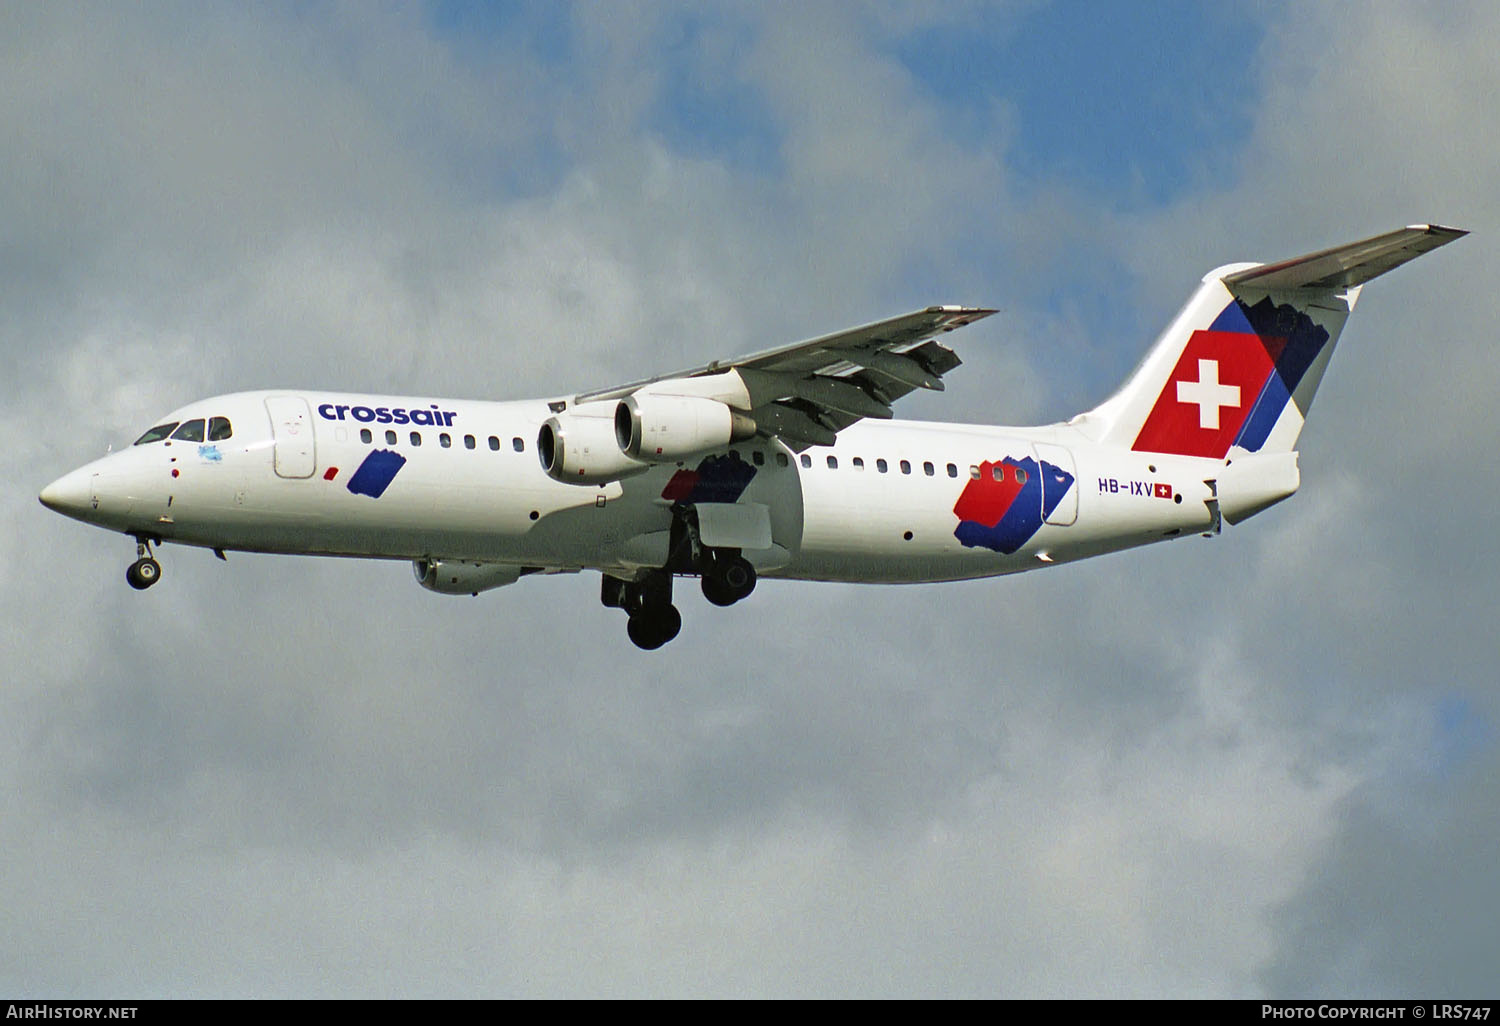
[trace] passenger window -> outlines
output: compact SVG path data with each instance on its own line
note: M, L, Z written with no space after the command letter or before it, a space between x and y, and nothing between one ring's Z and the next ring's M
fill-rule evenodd
M1028 476L1026 471L1024 469L1017 467L1014 472L1014 476L1016 481L1021 484L1025 484Z
M812 462L810 455L803 453L800 458L801 466L804 468L811 468Z
M363 428L360 432L361 441L366 444L370 444L373 438L371 430L367 428Z
M951 478L956 478L958 475L958 471L956 465L952 463L948 463L946 466L947 475Z
M415 447L419 447L421 444L421 437L419 433L415 431L410 433L410 444Z
M977 480L980 479L980 468L976 465L971 465L969 469L971 479Z
M397 444L397 433L393 430L387 430L385 433L385 440L388 445L393 445Z
M904 459L900 461L901 473L910 475L911 471L911 463L907 460Z
M208 431L208 441L213 442L227 440L232 437L232 429L230 421L224 417L214 417L209 420Z
M861 471L864 469L864 463L863 459L859 457L855 457L852 461L853 469Z
M926 476L935 476L935 468L933 463L927 460L923 465Z
M444 432L439 435L440 443L443 448L450 448L452 443L449 433Z
M476 438L472 435L465 435L464 438L465 447L470 450L476 449Z
M752 461L757 466L763 466L765 463L765 457L763 452L759 450L754 450L752 453Z
M202 443L205 437L204 428L205 421L200 419L185 422L170 436L175 440Z
M525 449L524 440L518 436L513 438L513 450L518 453L524 452Z
M499 451L500 447L500 439L496 436L489 436L488 441L490 450L495 451Z
M782 452L777 452L775 455L777 466L785 469L788 465L788 458L786 454Z
M828 469L837 469L838 464L836 456L829 455L826 460Z
M878 458L876 462L877 469L879 473L886 473L888 470L888 462L883 458Z
M1000 482L1004 480L1004 465L1000 463L996 463L992 465L992 476L995 481Z
M139 445L152 443L167 438L177 427L177 421L167 424L156 426L150 429L145 433L133 444Z

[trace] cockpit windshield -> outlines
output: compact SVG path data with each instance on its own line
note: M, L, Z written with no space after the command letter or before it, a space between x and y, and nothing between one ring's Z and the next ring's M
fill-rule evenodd
M197 442L204 441L205 423L203 419L197 419L184 422L172 435L172 439L180 441Z
M202 443L206 440L212 442L224 441L232 437L232 428L230 420L225 417L207 417L205 433L205 418L200 418L182 422L172 422L153 427L132 444L139 445L157 442L169 438L179 441Z
M167 424L159 425L151 428L132 444L139 445L152 443L168 438L178 426L178 422L172 422Z

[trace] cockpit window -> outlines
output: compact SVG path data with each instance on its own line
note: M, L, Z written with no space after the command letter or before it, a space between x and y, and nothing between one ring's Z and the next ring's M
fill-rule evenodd
M214 442L230 439L232 435L231 421L224 417L214 417L209 420L207 441Z
M197 419L181 423L183 424L170 436L175 440L194 442L202 442L204 438L204 419Z
M155 426L142 435L133 445L139 445L151 443L167 438L178 426L177 421L166 424Z

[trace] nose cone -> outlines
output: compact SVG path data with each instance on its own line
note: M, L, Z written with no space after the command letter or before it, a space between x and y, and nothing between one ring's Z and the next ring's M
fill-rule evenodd
M40 502L53 511L79 519L85 519L93 510L93 499L91 481L92 475L86 467L69 473L46 486L39 495Z

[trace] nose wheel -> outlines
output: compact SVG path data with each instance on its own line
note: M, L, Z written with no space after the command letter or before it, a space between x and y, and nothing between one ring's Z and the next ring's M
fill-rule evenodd
M160 579L162 572L159 562L151 555L149 542L139 538L137 546L137 560L127 568L126 579L130 586L137 590L144 590L150 587Z

